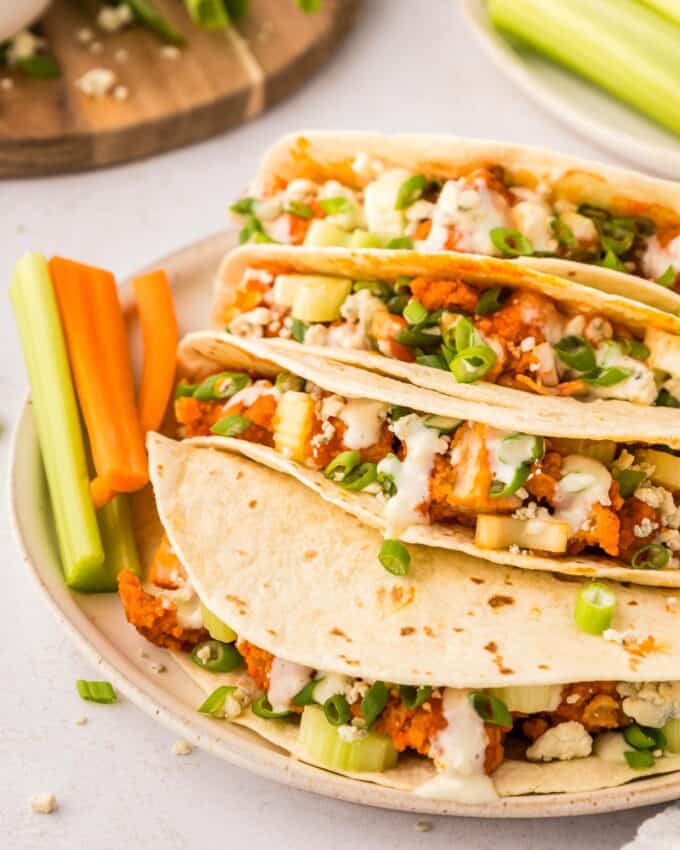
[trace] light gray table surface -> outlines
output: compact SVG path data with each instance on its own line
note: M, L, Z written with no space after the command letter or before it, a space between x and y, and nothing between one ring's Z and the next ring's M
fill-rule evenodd
M287 789L238 770L198 750L181 759L171 753L175 736L124 699L114 707L87 706L75 695L74 680L94 673L55 622L23 568L10 532L6 507L0 511L0 695L0 847L7 850L188 850L217 847L267 849L384 847L464 850L565 850L583 846L617 850L634 836L638 824L655 808L580 819L517 821L430 818L431 832L416 832L418 816L362 808ZM535 106L495 70L465 28L453 0L367 0L357 26L333 60L296 95L255 122L220 138L151 160L83 175L0 183L0 276L6 293L13 261L27 249L58 253L114 269L121 277L159 256L223 227L227 204L249 180L265 147L284 132L310 127L445 132L545 145L567 152L609 160L608 156L575 136ZM9 435L25 389L25 376L6 294L0 307L0 448L3 471L7 468ZM60 807L51 817L32 814L28 798L42 789L56 792ZM74 723L84 713L90 720L84 727Z

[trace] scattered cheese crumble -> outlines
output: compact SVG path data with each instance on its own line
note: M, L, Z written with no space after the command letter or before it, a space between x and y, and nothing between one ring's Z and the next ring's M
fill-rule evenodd
M180 756L188 755L193 751L190 745L185 739L180 739L175 741L173 745L172 750L174 754Z
M526 751L527 758L532 761L569 760L575 758L583 758L589 756L592 750L593 740L582 724L575 721L567 721L559 724L549 729L535 741Z
M76 81L76 85L80 91L88 97L99 98L106 96L112 90L116 83L116 76L114 72L109 69L103 68L92 68L86 72Z
M105 6L100 9L97 18L97 24L103 30L112 33L116 32L123 28L134 19L130 7L124 3L117 6Z
M56 809L57 805L56 796L50 792L43 792L41 793L35 794L30 798L30 802L33 812L43 814L50 814Z

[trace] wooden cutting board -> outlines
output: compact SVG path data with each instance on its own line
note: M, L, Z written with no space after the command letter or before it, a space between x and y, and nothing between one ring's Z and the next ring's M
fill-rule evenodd
M155 0L157 7L186 35L188 45L179 52L168 50L147 30L136 26L114 34L101 33L75 0L55 0L43 23L44 33L63 73L59 80L33 80L12 73L13 86L0 85L0 177L34 176L94 168L156 154L206 138L251 119L295 90L327 59L353 23L359 0L324 0L320 12L305 15L292 0L251 0L249 15L227 31L205 32L193 26L180 0ZM106 68L115 72L117 85L124 87L128 97L88 97L79 90L76 82L91 68ZM100 49L79 42L78 31L89 26Z

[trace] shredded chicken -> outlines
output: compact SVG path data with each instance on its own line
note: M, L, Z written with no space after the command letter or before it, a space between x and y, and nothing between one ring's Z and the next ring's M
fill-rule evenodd
M243 657L249 674L259 688L264 691L268 691L269 685L269 678L274 655L244 640L237 642L237 649Z
M411 290L413 297L420 301L430 313L444 308L461 310L467 312L474 313L479 295L477 290L460 280L446 279L439 280L422 277L416 277L411 282Z
M532 741L537 739L550 727L566 721L575 721L581 723L589 733L610 729L617 729L627 726L630 721L621 709L621 699L616 689L617 682L603 681L570 684L564 687L562 694L562 700L556 711L532 716L522 722L521 726L523 734Z

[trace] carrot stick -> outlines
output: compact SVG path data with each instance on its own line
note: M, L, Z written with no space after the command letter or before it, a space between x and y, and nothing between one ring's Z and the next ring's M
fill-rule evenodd
M176 364L176 351L178 343L178 328L170 286L165 271L159 270L136 278L133 283L143 338L144 352L143 372L138 407L142 432L158 430L162 422L174 384Z
M131 492L141 488L148 480L147 460L134 402L134 388L124 321L113 276L108 272L61 258L53 258L49 264L63 324L78 397L90 440L97 477L102 479L95 487L95 492L100 495L108 491Z
M107 504L117 495L116 491L112 490L105 478L97 476L90 483L90 492L95 508L99 509Z

